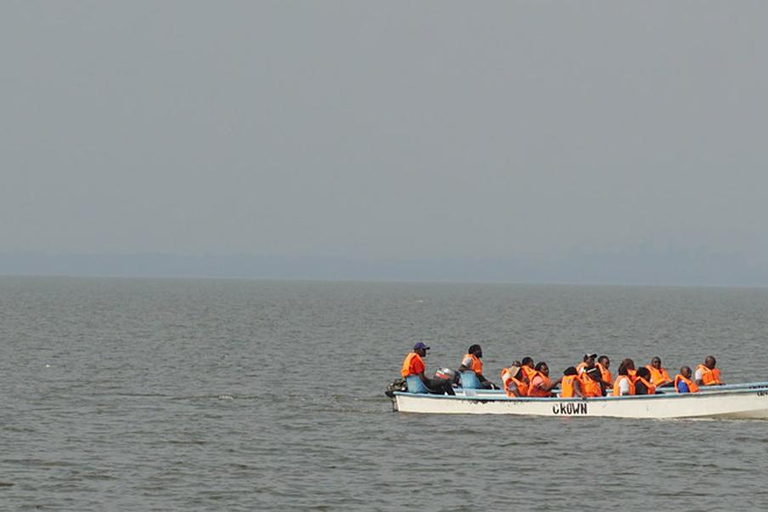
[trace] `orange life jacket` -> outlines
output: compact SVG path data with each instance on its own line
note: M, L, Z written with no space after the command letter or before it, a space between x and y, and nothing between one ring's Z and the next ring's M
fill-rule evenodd
M635 395L635 386L632 378L628 376L624 375L618 375L614 384L613 391L613 396L622 396L620 393L620 383L624 380L628 381L629 387L629 395Z
M606 383L606 385L610 386L614 383L613 382L612 376L610 370L606 368L600 363L596 363L596 366L600 369L602 381Z
M662 368L658 370L649 364L645 366L651 372L651 381L655 386L659 386L667 383L671 383L672 381L666 369Z
M462 361L468 358L471 358L472 362L469 368L472 371L477 374L482 374L483 370L483 363L478 357L473 354L466 354L462 359Z
M531 379L529 388L528 389L528 397L551 397L551 392L547 390L544 390L539 387L533 387L533 379ZM534 377L541 377L543 380L543 385L548 388L551 386L551 380L546 376L542 373L534 370Z
M635 381L635 386L637 382L641 382L642 383L646 386L647 392L646 394L650 395L655 394L656 388L656 386L642 377L638 376L636 376Z
M520 396L528 396L528 384L524 380L520 380L510 375L507 367L502 372L501 376L505 392L507 396L512 397L516 396L510 389L513 384L517 389Z
M585 362L581 362L583 363L578 364L576 368L577 372L577 375L581 375L582 371L587 367L587 363Z
M410 352L406 357L403 363L401 370L401 376L405 378L411 375L416 375L420 374L425 371L425 366L423 361L419 355L414 352Z
M697 366L696 370L702 370L702 376L701 380L703 385L717 385L722 384L720 377L720 370L716 368L712 369L707 368L705 365L701 364Z
M578 376L576 375L566 375L562 377L561 384L561 390L560 397L566 398L570 398L575 396L575 381L579 381Z
M699 388L697 384L691 380L679 374L675 378L674 383L675 389L679 394L678 383L682 381L686 383L691 393L698 392Z
M519 379L513 377L512 380L516 386L521 397L522 396L527 396L528 394L529 388L529 384L527 381L523 380L517 380Z
M602 389L600 384L592 379L588 375L584 374L581 380L581 384L583 393L585 397L602 397Z
M535 369L528 366L522 366L522 369L529 383L531 383L533 379L533 378L536 374L537 373Z
M503 386L503 389L507 390L508 385L511 381L512 377L511 377L509 372L509 368L503 368L500 374Z

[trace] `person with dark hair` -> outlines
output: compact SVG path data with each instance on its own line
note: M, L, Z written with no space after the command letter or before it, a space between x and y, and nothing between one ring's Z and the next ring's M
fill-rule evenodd
M623 360L621 364L625 366L627 370L627 374L633 381L636 374L636 367L634 362L631 358L627 358Z
M699 386L704 386L723 385L720 376L720 370L716 366L716 360L714 356L708 355L705 359L704 363L697 366L694 379Z
M691 379L692 373L691 368L687 366L682 366L679 374L675 377L674 384L675 388L678 393L693 393L699 391L698 385Z
M662 367L662 363L659 356L654 356L651 360L649 365L645 367L650 371L651 377L650 381L657 387L663 387L672 386L672 381L666 369Z
M481 346L477 344L473 344L469 348L462 360L458 370L463 375L473 373L477 380L480 388L489 389L494 389L497 387L494 384L486 379L483 374L483 364L481 360L483 354ZM463 382L473 380L468 378L461 381ZM462 384L466 387L477 387L475 386Z
M610 387L613 385L613 378L609 368L610 368L610 360L607 355L601 355L597 360L596 366L599 368L602 382L607 386Z
M580 377L583 391L585 397L598 397L605 396L605 390L606 386L601 377L600 369L597 367L592 367L585 370Z
M587 367L591 367L595 365L595 361L598 354L585 354L582 361L576 368L578 375L580 375L584 372Z
M528 396L535 397L552 397L552 389L554 388L560 383L561 379L553 381L549 378L549 368L545 361L537 364L535 368L535 377L531 380L528 392Z
M630 371L634 371L634 362L630 359L626 359L619 365L618 374L613 387L613 396L635 395L635 387L633 379L630 375Z
M656 386L651 381L651 373L649 369L645 367L641 367L637 369L634 383L635 385L635 395L655 394Z
M521 363L521 367L527 378L530 383L535 375L534 361L531 357L526 356L522 359Z
M425 393L456 395L455 394L450 380L438 378L429 379L425 375L425 365L423 359L431 348L421 341L414 345L413 350L406 356L401 369L401 376L406 380L408 387L408 391L412 393Z
M576 367L570 366L564 371L564 375L561 379L561 388L560 397L565 398L580 397L584 397L581 382Z

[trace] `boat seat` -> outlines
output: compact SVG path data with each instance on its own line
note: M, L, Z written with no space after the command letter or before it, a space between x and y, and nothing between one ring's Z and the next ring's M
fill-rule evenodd
M461 383L461 387L467 389L482 389L483 387L475 372L469 371L460 372Z
M430 393L430 391L417 375L411 375L406 378L407 387L408 393L422 394L426 394Z

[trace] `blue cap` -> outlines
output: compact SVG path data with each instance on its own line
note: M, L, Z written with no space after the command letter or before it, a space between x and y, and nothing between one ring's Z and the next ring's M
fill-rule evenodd
M422 342L419 342L415 344L413 350L417 350L421 349L428 350L431 348Z

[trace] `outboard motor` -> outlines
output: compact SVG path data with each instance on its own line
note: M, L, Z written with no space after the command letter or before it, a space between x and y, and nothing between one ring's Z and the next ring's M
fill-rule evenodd
M448 368L439 368L435 373L435 378L445 379L451 382L454 387L458 386L459 382L459 376L458 372Z
M388 397L393 398L394 396L393 392L398 391L403 391L401 392L407 391L407 387L406 380L402 378L398 377L399 378L394 379L392 383L387 386L385 393Z
M391 401L393 409L393 412L397 410L395 397L394 392L396 391L403 392L407 391L407 384L405 379L397 377L391 384L390 383L387 387L385 394Z

